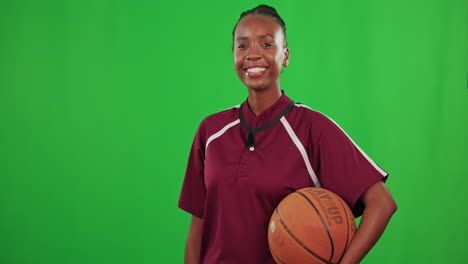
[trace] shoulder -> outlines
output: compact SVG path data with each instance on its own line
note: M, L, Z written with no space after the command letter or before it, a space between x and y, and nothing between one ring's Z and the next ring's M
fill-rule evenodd
M238 118L238 110L240 106L241 105L236 105L218 112L212 114L205 117L202 122L208 123L212 123L228 121L232 119L234 119L234 120Z
M238 110L241 105L236 105L231 107L207 116L201 121L199 129L203 130L203 134L207 137L215 133L224 128L230 127L239 123L238 114Z
M328 126L336 124L334 120L333 120L328 116L321 112L301 103L295 103L295 109L296 113L302 122L313 123L315 127L316 126Z
M294 120L295 126L307 128L308 133L317 139L329 138L333 138L342 136L346 134L342 128L331 117L304 104L296 103L295 106L295 113Z
M302 118L309 122L311 129L311 133L318 138L322 140L335 140L339 139L352 142L352 140L346 132L337 122L327 115L316 110L314 110L307 106L302 104L296 104L300 110L302 108L304 112Z

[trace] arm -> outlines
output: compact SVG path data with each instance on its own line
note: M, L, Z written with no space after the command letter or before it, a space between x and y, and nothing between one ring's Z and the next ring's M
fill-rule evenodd
M365 206L361 221L353 239L343 257L341 264L354 264L359 263L379 239L391 217L397 209L397 206L392 197L388 189L382 181L379 181L370 187L360 198Z
M199 218L193 215L192 218L189 230L186 244L185 255L184 264L200 264L200 257L201 241L202 233L203 219Z

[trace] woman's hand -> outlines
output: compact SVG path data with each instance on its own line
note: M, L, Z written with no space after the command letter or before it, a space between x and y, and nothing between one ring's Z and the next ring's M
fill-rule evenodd
M356 232L354 237L349 246L340 264L356 264L360 262L378 240L384 231L391 217L397 209L397 205L394 201L392 196L383 182L380 181L373 185L362 195L360 199L364 203L365 207L359 227Z

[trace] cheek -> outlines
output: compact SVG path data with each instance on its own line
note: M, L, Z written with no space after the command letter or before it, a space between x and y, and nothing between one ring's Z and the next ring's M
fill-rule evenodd
M273 74L277 74L280 72L282 65L282 56L277 54L271 54L268 59L269 65L270 63L271 71Z
M243 55L241 51L234 51L233 54L234 61L236 64L242 61L242 59Z
M243 69L242 64L243 66L242 60L239 58L235 56L234 57L234 69L236 73L239 77L240 78L242 79L243 77L244 72Z
M284 57L284 53L282 52L278 52L275 57L275 60L278 67L281 68L281 67L283 63Z
M239 57L235 56L234 57L234 66L236 70L240 70L238 69L242 68L242 61Z
M236 71L239 71L242 67L242 60L235 56L234 57L234 67Z

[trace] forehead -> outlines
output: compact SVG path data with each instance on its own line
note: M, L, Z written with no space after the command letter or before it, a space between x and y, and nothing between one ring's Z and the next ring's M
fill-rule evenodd
M241 19L238 23L235 32L235 38L240 37L254 37L261 36L270 34L276 37L282 37L281 30L281 26L276 22L275 18L267 15L259 14L250 14Z

